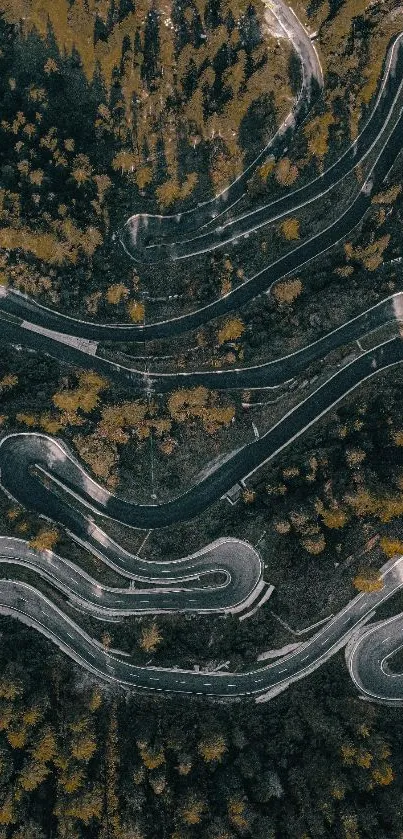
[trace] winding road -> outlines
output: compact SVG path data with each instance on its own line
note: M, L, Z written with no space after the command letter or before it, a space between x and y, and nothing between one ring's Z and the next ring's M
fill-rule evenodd
M159 562L144 560L125 551L99 528L87 521L81 539L76 529L72 536L125 579L126 587L108 587L93 578L75 564L51 551L35 552L24 540L0 536L0 566L15 565L26 568L49 583L86 611L103 620L123 617L124 615L172 612L236 614L252 606L265 587L262 577L263 569L259 553L248 543L229 538L217 540L199 552L179 560ZM213 573L221 576L221 583L214 584L208 580ZM135 588L130 585L132 581L146 583L147 587Z
M258 166L271 154L280 158L290 139L291 132L301 125L309 110L316 93L320 92L324 84L322 68L316 48L308 33L291 8L282 0L264 0L268 15L276 22L278 34L290 41L300 61L302 80L300 91L291 111L263 150L229 186L217 196L199 204L188 211L168 216L141 214L133 215L125 225L124 232L130 229L130 239L122 238L123 245L132 255L132 246L139 248L151 238L170 237L199 229L215 222L221 215L234 207L245 193L248 181Z
M252 697L258 701L268 701L294 682L312 673L345 645L349 640L374 614L379 607L403 587L403 557L398 557L382 568L383 587L380 592L369 594L359 594L317 633L294 651L269 664L245 672L198 671L134 665L112 654L90 636L45 596L27 583L2 579L0 590L0 612L17 618L27 625L36 629L54 643L77 663L102 680L118 684L122 687L173 693L201 695L214 698L237 699L241 697ZM390 682L393 677L385 677L382 684L383 698L390 698ZM350 673L356 665L354 651L348 660ZM365 672L366 664L365 659L360 663Z
M0 537L0 560L4 577L0 582L0 613L12 616L37 629L95 676L125 687L233 699L246 696L264 702L313 671L344 646L351 676L363 696L389 702L403 701L403 677L392 673L387 662L402 644L403 616L367 625L380 606L403 587L403 557L395 557L382 568L383 589L371 594L359 594L306 643L267 665L239 673L203 672L136 666L106 650L38 589L20 579L6 579L21 567L60 592L75 607L101 620L117 620L127 615L178 611L248 615L268 598L272 589L263 579L263 565L257 549L238 539L221 539L180 560L160 562L142 559L119 546L94 521L94 514L145 531L192 519L217 502L236 482L243 481L282 452L365 381L403 361L403 341L399 334L362 353L336 372L287 413L263 435L218 464L184 494L163 504L137 505L109 492L92 478L64 443L40 433L8 433L0 439L0 479L3 490L20 504L65 527L70 535L123 578L121 587L104 586L73 563L50 551L34 552L24 540ZM63 362L99 372L137 392L164 392L200 384L216 389L275 388L295 378L313 362L387 324L400 324L403 319L403 292L395 293L311 344L274 361L247 368L176 373L149 373L107 360L98 354L98 341L122 342L173 336L234 310L271 287L281 278L300 269L338 243L359 224L401 149L403 132L403 34L390 46L378 95L369 118L353 145L318 178L283 198L233 219L222 221L222 212L235 206L252 172L267 153L267 149L224 194L179 217L131 217L123 231L124 246L145 260L178 259L213 250L320 199L360 164L366 163L366 177L338 218L217 301L170 320L140 325L90 323L53 311L8 288L0 294L0 341L47 353ZM319 60L310 37L281 0L272 0L273 11L300 54L303 77L300 96L293 112L272 142L271 149L284 140L291 125L299 124L308 107L313 80L323 85ZM149 238L172 237L163 243L145 242L144 230Z
M289 192L283 197L245 213L215 224L213 228L199 227L192 236L172 239L168 242L153 243L150 232L149 217L136 216L128 220L121 234L121 241L125 249L135 261L149 263L169 260L175 261L211 252L215 249L233 244L264 226L279 221L299 211L325 196L356 168L358 160L363 164L376 147L387 134L394 112L402 106L403 38L402 34L395 38L389 50L385 64L384 73L375 104L368 119L351 145L334 163L306 185ZM143 225L148 235L139 235Z

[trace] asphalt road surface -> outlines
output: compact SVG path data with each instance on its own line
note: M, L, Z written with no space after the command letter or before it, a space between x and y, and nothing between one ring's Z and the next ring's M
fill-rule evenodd
M86 611L101 619L120 618L126 615L171 612L236 614L246 607L250 608L264 588L262 563L258 552L248 543L229 538L218 540L197 553L179 560L158 562L142 559L125 551L101 530L88 522L85 537L75 533L75 538L121 575L126 587L109 587L101 584L72 562L48 550L41 552L33 550L24 540L0 536L0 566L5 574L8 566L18 566L28 569L53 586ZM221 582L211 582L211 574L219 575ZM129 584L133 581L148 585L134 588Z
M380 592L358 595L317 633L295 651L269 664L245 672L193 671L155 667L140 667L118 658L93 639L42 594L27 584L16 581L2 580L0 584L0 613L17 618L29 626L38 630L80 665L100 679L118 684L122 687L157 692L165 691L178 694L191 694L233 700L242 697L252 697L258 701L267 701L294 682L310 674L344 646L363 623L374 615L377 608L399 590L403 586L402 556L386 564L382 572L384 585ZM401 640L395 637L395 645L401 645ZM365 669L365 653L361 666ZM389 699L389 694L381 698Z
M398 292L381 301L322 337L297 351L269 362L251 367L171 373L144 371L102 358L90 343L87 349L81 339L47 330L28 321L7 320L7 314L0 312L0 343L20 345L49 355L66 364L95 371L122 386L128 391L162 393L171 392L182 387L191 388L201 385L216 390L276 388L292 380L316 361L323 360L330 352L359 340L383 326L403 320L403 292ZM66 336L70 343L64 343Z

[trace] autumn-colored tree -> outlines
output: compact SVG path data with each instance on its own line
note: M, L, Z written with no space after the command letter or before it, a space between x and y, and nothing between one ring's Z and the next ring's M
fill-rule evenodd
M178 763L177 770L180 776L187 776L191 771L193 765L191 757L187 755L181 755Z
M29 427L31 427L35 426L37 422L37 417L36 419L35 415L22 413L17 413L16 416L16 421Z
M387 786L391 784L395 777L392 766L385 761L382 766L374 770L372 774L372 778L375 785L383 786Z
M7 374L0 379L0 393L6 391L10 390L18 384L18 376L13 374Z
M91 788L73 798L68 803L65 811L67 816L77 819L87 825L94 819L99 819L101 816L103 804L102 794L101 789L97 786Z
M0 826L11 825L15 820L15 816L13 796L11 792L7 792L5 797L0 803Z
M80 456L90 467L96 476L105 480L112 486L116 486L116 479L114 470L118 462L118 456L116 444L99 438L98 434L91 434L87 435L74 435L73 442Z
M165 756L163 748L157 744L151 746L148 744L138 744L139 749L144 766L149 770L154 770L162 766L165 762Z
M99 688L94 688L92 692L89 700L88 707L91 713L93 713L101 707L102 703L102 694Z
M75 425L74 418L79 410L86 414L90 412L99 405L100 393L108 387L108 382L96 373L92 371L83 371L78 378L78 383L76 387L71 389L64 389L56 393L52 398L54 405L65 414L69 416L69 423L73 419Z
M76 765L72 766L70 764L60 767L60 761L57 759L56 764L61 770L59 773L58 780L60 787L69 795L76 792L81 788L82 788L85 780L85 775L84 770Z
M59 532L54 528L44 528L29 542L29 546L35 550L40 551L49 550L53 550L59 539Z
M334 508L327 509L323 508L320 513L322 520L326 527L333 529L338 529L342 528L345 524L347 520L347 516L345 512L339 507L332 507Z
M392 186L388 189L378 194L373 197L371 203L374 204L389 204L394 203L397 198L400 194L402 190L401 184L397 184Z
M278 162L275 171L275 178L280 185L287 186L291 186L295 182L298 177L298 169L296 165L291 163L290 159L286 157L282 157Z
M272 289L272 294L276 301L279 303L291 304L302 292L303 287L301 280L296 278L294 279L291 278L275 284Z
M74 758L79 761L88 762L94 754L97 748L96 738L93 732L85 731L83 732L79 732L73 741L71 749Z
M242 496L244 503L248 505L253 503L255 501L256 497L256 493L253 489L247 488L243 490Z
M335 119L332 113L328 112L312 119L304 128L304 133L308 141L308 149L311 155L316 156L321 162L328 152L329 136L329 131L331 126L335 123Z
M281 223L281 229L284 236L287 240L294 240L300 238L300 222L295 218L290 218Z
M220 328L217 335L219 345L232 341L236 341L241 337L245 330L245 326L241 318L234 316L235 317L228 318Z
M169 435L159 442L158 449L165 455L170 456L175 450L176 446L176 442L174 438Z
M127 298L129 294L129 289L122 283L119 283L109 286L106 293L107 302L112 305L116 305Z
M307 552L312 555L317 555L323 552L326 546L325 538L322 533L317 535L318 536L306 538L301 541L302 545Z
M384 583L378 572L376 570L368 568L362 571L354 578L353 583L356 590L360 592L371 593L382 590Z
M220 762L227 749L226 739L220 734L214 734L201 740L198 745L198 752L206 763L215 762Z
M144 321L145 309L143 302L132 300L127 305L127 310L129 317L132 322L138 323Z
M57 745L54 731L49 726L45 726L35 744L32 750L32 757L35 762L42 763L47 763L53 759L57 751Z
M206 810L206 804L199 796L194 793L190 793L181 811L181 817L186 824L190 826L196 825L200 823Z
M370 271L374 271L378 269L383 262L383 254L388 246L390 239L390 234L387 234L377 240L372 241L368 246L358 246L354 248L351 243L346 243L344 247L345 252L348 259L355 260L362 263L365 268Z
M391 557L403 555L403 541L396 539L386 537L382 537L380 541L380 546L386 555L386 556Z
M24 765L19 774L19 783L23 790L30 792L34 790L46 779L50 772L50 769L46 763L30 760Z
M72 176L78 185L80 186L86 182L91 178L92 172L92 168L88 156L84 154L79 154L73 159L72 170Z
M149 653L153 653L157 648L162 641L163 637L156 623L154 622L149 625L142 627L141 636L139 641L139 645L143 651Z
M238 796L233 796L229 799L227 807L229 820L236 829L242 832L246 831L249 825L249 820L247 814L247 805L246 800Z
M362 449L356 448L354 449L346 449L346 461L350 467L355 467L359 466L366 458L366 453Z
M223 425L227 425L233 420L235 413L233 406L221 407L216 407L214 394L201 385L199 387L191 389L183 389L173 392L168 399L168 410L173 419L178 422L182 422L193 417L197 417L201 419L205 430L209 433L214 433Z

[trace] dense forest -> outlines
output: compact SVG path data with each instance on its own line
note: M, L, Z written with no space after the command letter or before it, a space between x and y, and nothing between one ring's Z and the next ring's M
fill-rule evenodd
M62 839L157 839L232 839L250 836L260 839L333 837L337 839L399 839L403 830L401 754L403 733L400 712L364 703L355 696L341 662L333 662L265 707L230 706L201 703L113 695L91 683L39 639L17 624L4 626L7 643L1 650L0 717L1 739L0 785L2 800L0 810L1 836L14 839Z

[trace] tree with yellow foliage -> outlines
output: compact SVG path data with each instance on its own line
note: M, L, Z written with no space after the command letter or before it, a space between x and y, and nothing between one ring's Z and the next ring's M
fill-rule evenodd
M298 219L294 218L290 218L281 223L281 228L282 232L286 240L295 240L300 238L300 223Z
M57 745L54 730L49 726L45 726L43 730L40 733L32 750L32 757L34 761L41 763L47 763L53 759L57 752Z
M101 707L102 703L102 694L99 688L94 688L92 692L88 703L88 707L91 713L95 712Z
M91 412L98 406L100 399L100 393L108 387L108 382L102 377L93 371L85 371L79 374L76 388L62 390L55 394L52 398L53 403L59 410L72 417L79 410L86 414Z
M315 556L321 554L325 548L326 544L325 537L321 533L316 536L305 538L301 540L301 544L308 553Z
M7 374L0 379L0 393L11 389L15 387L18 383L18 376L11 374Z
M381 766L375 769L372 774L372 778L375 785L383 786L387 786L391 784L395 777L393 770L391 765L384 761Z
M365 268L370 271L374 271L378 269L383 262L383 254L388 246L390 239L390 234L386 234L377 240L373 240L366 246L359 246L355 247L350 243L346 243L344 247L346 255L349 260L355 260L362 263Z
M92 168L88 156L84 154L79 154L73 159L72 168L72 176L78 185L81 186L85 183L90 180L92 173Z
M75 435L73 438L73 443L83 461L88 464L96 476L105 480L112 486L116 485L114 471L118 461L118 454L116 444L107 440L103 440L96 433L87 435Z
M372 204L388 204L394 203L397 198L400 194L402 190L401 184L397 184L392 186L388 189L374 196L371 201Z
M111 305L118 305L121 301L126 299L129 294L129 289L122 283L119 283L112 285L107 289L106 296L107 302Z
M339 507L335 507L328 509L323 508L320 514L323 522L328 529L338 529L343 528L347 520L347 516L345 512Z
M13 795L10 791L1 802L0 805L0 826L4 826L12 824L15 820L15 815Z
M335 119L331 111L312 119L304 128L304 134L308 141L308 149L311 155L316 157L322 162L327 153L328 149L330 127L335 123Z
M384 585L383 580L375 569L366 569L362 571L354 578L353 583L355 589L360 592L371 593L381 591Z
M139 645L144 652L149 653L154 653L159 645L163 639L163 637L156 623L154 622L150 624L142 627L141 636L139 640Z
M200 386L192 389L183 389L173 392L168 399L168 409L170 414L173 419L179 422L184 422L187 418L200 415L201 410L205 408L209 397L209 391L204 386Z
M217 762L221 762L223 756L227 750L227 746L225 738L220 734L215 734L201 740L198 745L198 752L206 763Z
M162 766L165 762L165 756L163 748L157 744L151 745L143 743L137 743L144 766L150 771L154 770Z
M127 305L127 310L130 320L135 323L140 323L144 320L145 310L144 304L140 301L136 300L131 300Z
M88 731L84 731L77 734L72 743L71 750L72 756L79 761L88 762L93 756L97 748L96 738L93 732Z
M241 832L246 831L249 825L249 820L247 814L247 801L239 796L233 796L229 799L227 807L229 820L234 827Z
M18 781L23 790L30 792L34 790L48 777L50 770L46 763L33 760L29 760L20 771Z
M272 288L271 292L275 300L280 304L284 303L290 305L302 292L303 288L301 280L296 278L294 279L291 278L277 283Z
M220 328L217 335L218 341L220 346L227 342L238 340L241 337L245 330L245 325L240 317L234 316L235 317L228 318Z
M386 537L382 537L380 541L380 547L388 557L392 557L396 556L403 555L403 541L397 539L393 539Z
M198 824L201 822L202 818L206 811L206 804L199 796L194 793L190 793L184 805L181 810L181 816L186 825L193 826Z
M60 786L66 793L71 794L82 788L85 778L84 770L76 765L73 767L67 764L59 773L58 778L58 782ZM56 765L59 766L59 761L56 761Z
M256 497L256 493L253 489L247 488L243 490L242 497L245 504L249 505L253 503L255 501Z
M82 822L88 826L93 819L100 819L102 813L103 805L102 790L96 785L91 789L87 790L81 794L69 800L65 810L65 814Z
M279 160L275 169L274 175L277 182L283 186L291 186L295 182L298 177L299 172L297 166L291 163L290 158L284 157Z
M214 394L201 385L199 387L191 389L183 389L173 392L168 399L168 409L172 418L178 422L183 422L188 419L197 418L201 418L205 431L210 434L215 433L218 429L231 423L235 415L235 410L233 406L220 407L216 406Z
M32 548L37 551L53 550L59 539L59 532L54 528L47 528L41 530L34 538L30 540L29 545Z

